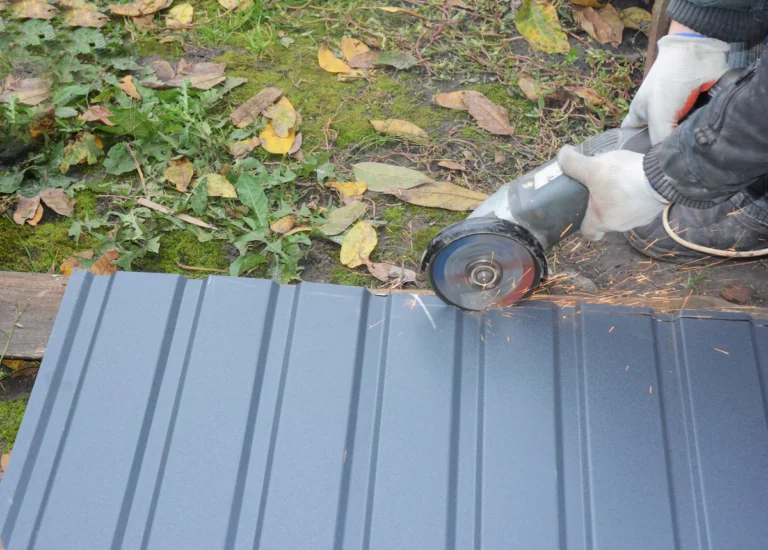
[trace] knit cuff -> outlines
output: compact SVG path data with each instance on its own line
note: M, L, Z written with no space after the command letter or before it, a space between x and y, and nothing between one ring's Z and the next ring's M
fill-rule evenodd
M735 10L712 7L701 7L687 0L671 0L667 11L671 18L701 34L727 42L736 42L753 40L763 38L768 32L768 10Z
M717 203L710 201L695 200L689 198L682 194L677 190L675 181L664 174L660 164L660 152L662 144L656 144L645 156L643 160L643 166L645 174L651 186L658 194L669 202L692 208L703 209L714 207Z

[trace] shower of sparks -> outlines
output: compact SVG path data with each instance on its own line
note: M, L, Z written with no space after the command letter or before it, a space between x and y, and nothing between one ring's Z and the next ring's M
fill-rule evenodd
M437 330L436 324L435 323L431 315L426 307L423 302L418 295L414 294L410 295L413 296L414 300L419 304L426 315L431 324L433 328L433 329Z

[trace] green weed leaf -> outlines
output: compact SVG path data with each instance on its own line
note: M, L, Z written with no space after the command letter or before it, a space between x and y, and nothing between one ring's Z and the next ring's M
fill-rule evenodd
M261 227L267 227L268 200L259 182L253 176L244 173L240 175L237 184L237 193L242 203L250 208L256 216Z
M260 265L267 264L268 260L265 256L253 253L241 256L232 263L230 267L230 276L236 277Z
M120 175L124 173L130 172L135 170L135 164L124 143L118 143L110 149L103 164L106 172L113 175Z
M194 189L190 201L190 205L192 209L198 216L202 216L205 212L207 207L207 181L203 178Z

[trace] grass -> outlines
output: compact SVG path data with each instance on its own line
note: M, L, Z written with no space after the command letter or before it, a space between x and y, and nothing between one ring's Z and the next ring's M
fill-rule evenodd
M689 273L685 284L685 288L698 294L700 291L699 286L703 281L707 279L708 275L708 270L705 266L705 268Z
M11 400L0 400L0 452L7 453L13 448L22 420L27 404L27 398L22 398Z

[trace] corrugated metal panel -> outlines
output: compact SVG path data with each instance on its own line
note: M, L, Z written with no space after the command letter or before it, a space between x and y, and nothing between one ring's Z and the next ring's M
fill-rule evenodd
M213 277L201 282L173 276L121 273L112 278L75 275L70 282L0 494L0 533L7 549L205 548L546 549L768 549L768 422L766 414L768 323L740 314L713 313L675 319L645 310L588 305L564 309L542 301L483 316L464 314L429 296L394 295L380 299L361 289L311 284L283 288L266 281Z

